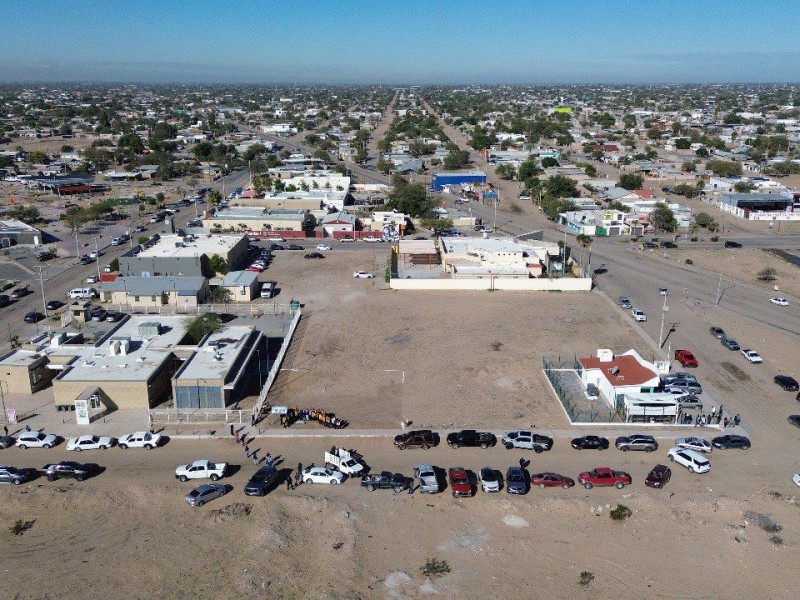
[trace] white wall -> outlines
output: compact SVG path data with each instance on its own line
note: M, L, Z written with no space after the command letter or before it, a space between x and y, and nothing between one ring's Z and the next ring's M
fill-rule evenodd
M431 279L391 279L390 284L390 289L407 290L487 290L492 287L496 290L515 291L591 291L591 278L563 278L557 279L525 278L493 278L487 278Z

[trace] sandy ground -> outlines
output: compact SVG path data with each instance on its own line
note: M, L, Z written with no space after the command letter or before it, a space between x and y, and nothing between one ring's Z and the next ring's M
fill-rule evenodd
M182 500L192 483L181 484L171 476L175 466L203 454L241 466L243 452L230 441L204 442L174 441L154 452L113 450L85 457L105 464L106 472L82 483L40 481L1 490L0 516L4 574L0 581L0 592L4 598L49 599L94 597L117 598L327 599L509 597L519 595L562 598L584 593L601 598L713 598L723 585L729 598L793 598L798 534L798 504L790 481L767 478L758 463L764 452L712 454L713 470L702 477L676 469L667 490L651 490L640 483L653 463L664 457L614 451L594 455L572 451L562 440L546 455L530 455L531 471L553 469L574 477L581 470L603 464L630 471L635 485L625 489L535 489L523 497L478 492L476 498L456 500L446 491L437 497L362 490L355 480L340 486L306 485L288 492L282 484L265 498L247 498L240 490L255 467L246 464L225 480L234 491L202 508L189 508ZM503 472L518 459L518 454L499 448L399 452L383 440L354 441L374 469L393 468L408 473L421 460L444 466L459 464L474 471L487 464ZM325 442L294 440L267 449L286 458L282 468L320 460ZM50 451L2 451L17 464L31 466L68 455L62 448ZM429 581L418 570L430 556L447 561L451 572ZM769 515L783 528L777 533L764 532L744 513L749 510ZM608 511L619 503L630 507L634 515L622 524L610 520ZM35 522L25 534L14 537L9 528L18 519ZM582 571L592 572L594 580L584 587L577 582ZM236 503L249 504L250 514L234 510Z
M734 249L682 249L670 249L670 257L682 263L687 259L692 260L695 267L705 269L713 273L719 273L721 267L724 276L734 278L747 284L761 288L767 293L781 295L800 296L800 268L765 250L748 248ZM774 282L763 282L758 280L757 276L764 268L773 268L776 272ZM778 285L779 289L777 293L773 290L773 285Z
M389 248L377 245L367 250L328 252L325 261L304 261L299 253L278 252L266 275L278 281L282 297L301 299L305 313L270 397L272 404L322 407L350 421L354 427L398 427L400 419L410 419L419 426L460 427L479 421L488 426L523 426L560 427L566 424L562 411L554 402L541 370L543 356L589 355L607 345L620 353L632 347L647 352L626 318L609 311L607 302L594 294L487 292L451 293L446 292L410 293L386 289L381 276ZM367 268L378 275L374 280L353 279L353 271ZM575 340L565 347L564 339Z

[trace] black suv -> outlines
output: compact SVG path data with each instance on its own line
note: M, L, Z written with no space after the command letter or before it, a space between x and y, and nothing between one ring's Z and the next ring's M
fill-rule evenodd
M615 442L616 448L622 451L637 450L642 450L646 452L651 452L658 449L658 444L654 437L649 435L635 434L634 435L618 437Z
M742 244L734 241L728 240L729 241L725 241L724 246L726 248L741 248Z
M44 467L43 473L49 481L53 481L57 479L66 478L73 478L80 482L89 477L92 469L87 465L83 465L79 463L71 461L63 461L56 464L49 464Z
M394 444L398 449L403 450L407 448L421 448L426 450L435 445L435 440L434 433L430 430L415 430L395 436L394 440Z
M244 488L245 494L251 496L264 496L270 487L275 481L278 475L277 469L274 466L268 465L262 467L253 475Z
M31 471L24 469L19 469L9 466L0 466L0 484L8 484L19 485L30 479L32 474Z
M774 382L778 385L785 391L798 391L800 388L797 381L792 377L784 375L778 375L774 377Z

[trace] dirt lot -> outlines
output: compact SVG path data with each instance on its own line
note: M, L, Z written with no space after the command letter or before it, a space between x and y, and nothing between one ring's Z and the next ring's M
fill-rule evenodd
M765 292L774 293L773 286L778 284L780 293L784 293L791 296L800 296L800 268L765 250L745 248L735 249L701 249L695 250L682 248L670 250L670 256L682 264L687 258L693 261L694 266L718 274L721 266L725 277L734 278L747 284L763 288ZM757 280L758 273L766 268L773 268L776 272L776 280L772 282L764 282Z
M278 252L265 277L278 281L282 299L297 298L305 304L305 314L271 394L273 404L323 407L350 421L353 427L397 427L402 418L421 426L460 427L479 421L488 426L522 426L560 427L566 424L541 371L543 355L590 355L599 347L609 347L620 353L633 347L647 355L648 351L625 319L608 310L608 303L594 294L486 292L404 292L389 290L381 277L389 248L377 245L363 250L333 249L324 260L304 260L300 253ZM374 280L353 279L352 272L363 269L372 270L377 276Z
M3 487L0 505L0 542L3 548L2 597L25 599L123 598L192 599L360 599L517 597L568 597L585 594L598 598L712 598L723 585L728 598L795 598L793 574L797 560L798 506L793 487L785 477L771 480L758 465L764 452L713 454L714 469L703 477L675 469L669 487L662 491L646 488L640 482L657 458L612 450L600 460L572 450L560 439L551 453L531 456L531 471L553 469L571 476L600 462L631 472L635 485L625 489L535 489L523 497L478 492L476 498L456 500L447 491L438 497L363 491L355 480L339 486L307 485L288 492L282 484L265 498L247 498L240 490L255 467L246 464L224 481L235 488L230 494L201 508L188 508L182 497L193 485L178 483L171 475L176 465L202 455L241 465L243 452L231 442L173 441L155 452L110 450L90 457L108 467L101 475L81 483L36 481L19 487ZM488 464L503 472L519 455L501 448L487 450L438 448L428 451L395 451L386 440L353 440L375 469L394 468L407 474L421 460L444 466L457 463L474 470ZM286 458L281 469L320 460L325 440L271 443L267 449ZM61 447L51 451L3 451L4 459L26 467L68 457ZM451 573L429 581L418 570L430 556L447 561ZM782 530L771 532L761 530L748 510L772 517ZM632 518L618 524L608 514L619 502L631 508ZM18 520L34 522L29 530L15 537L9 529ZM581 571L591 572L595 579L585 587L578 583Z

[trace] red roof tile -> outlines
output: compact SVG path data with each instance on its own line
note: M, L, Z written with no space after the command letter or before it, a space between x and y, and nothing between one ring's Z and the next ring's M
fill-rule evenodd
M644 384L658 376L656 372L642 365L632 355L620 355L607 362L601 362L598 357L580 358L579 361L585 369L601 369L603 374L613 386L621 386L640 385ZM616 367L620 370L616 375L612 375L609 370Z

